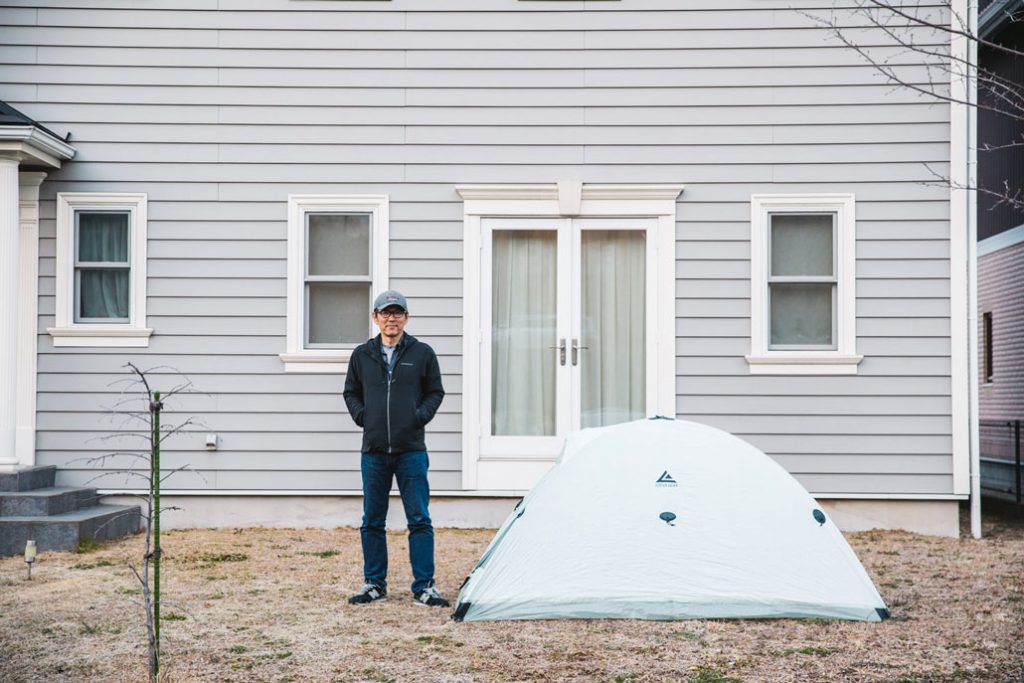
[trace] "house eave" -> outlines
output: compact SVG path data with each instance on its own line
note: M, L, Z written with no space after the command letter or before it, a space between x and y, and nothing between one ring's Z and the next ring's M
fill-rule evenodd
M986 39L1010 21L1013 16L1024 10L1024 0L994 0L986 9L979 13L977 33L979 38Z
M17 156L25 165L53 168L60 168L63 161L73 159L77 150L66 142L37 126L31 125L0 125L0 153Z

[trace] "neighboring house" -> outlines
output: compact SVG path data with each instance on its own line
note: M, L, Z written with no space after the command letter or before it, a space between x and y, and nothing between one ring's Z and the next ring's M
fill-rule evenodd
M81 458L104 453L125 364L171 367L190 377L200 394L182 395L164 419L192 415L210 427L177 435L164 446L164 468L191 466L167 481L165 492L182 509L164 524L333 525L360 521L359 431L345 412L341 392L349 350L372 332L367 309L373 293L391 286L410 296L410 331L437 349L448 395L429 431L435 519L442 525L494 525L551 464L569 430L660 413L726 429L769 453L819 498L843 528L897 527L940 534L958 534L958 504L970 495L971 426L966 196L933 183L933 170L967 178L967 118L962 109L895 88L786 0L418 1L193 0L101 3L25 0L1 11L0 97L28 118L0 169L7 208L21 163L22 227L8 209L0 219L0 233L21 232L20 255L0 249L0 273L22 268L20 283L0 285L4 331L0 368L0 403L0 466L57 465L59 483L82 484L97 475ZM901 68L918 80L937 74L911 57ZM106 492L126 492L124 477L101 480ZM159 370L165 390L177 377Z
M978 312L980 324L979 337L979 400L981 427L982 482L986 493L1008 496L1020 501L1019 479L1011 463L1018 455L1024 419L1024 210L983 191L978 197ZM979 148L993 148L978 154L979 186L996 193L1019 192L1018 200L1024 200L1024 121L1020 104L1016 104L1016 117L992 111L989 107L1005 109L1000 102L988 101L982 93L978 121ZM979 34L986 40L1021 50L1024 46L1024 0L995 0L982 4L979 20ZM1018 92L1024 94L1024 59L996 50L983 47L979 52L979 65L1007 82L1017 84Z

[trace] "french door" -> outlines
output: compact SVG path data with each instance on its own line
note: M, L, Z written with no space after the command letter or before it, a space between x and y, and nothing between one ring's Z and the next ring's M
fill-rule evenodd
M556 457L567 432L619 423L651 415L657 403L656 359L657 315L673 315L673 311L656 311L656 232L659 222L654 218L483 218L480 245L479 459L550 460Z

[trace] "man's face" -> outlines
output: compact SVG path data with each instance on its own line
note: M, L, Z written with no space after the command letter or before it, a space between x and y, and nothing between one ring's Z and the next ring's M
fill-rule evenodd
M384 309L373 313L373 320L378 327L383 338L388 339L395 339L401 336L408 319L408 313L399 307L395 306L389 306Z

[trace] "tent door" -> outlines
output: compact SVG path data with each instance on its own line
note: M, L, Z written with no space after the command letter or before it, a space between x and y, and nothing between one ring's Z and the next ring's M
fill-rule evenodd
M653 351L655 311L654 235L656 219L548 219L484 219L481 244L480 458L552 458L556 456L565 435L571 430L626 422L650 414L655 404Z

